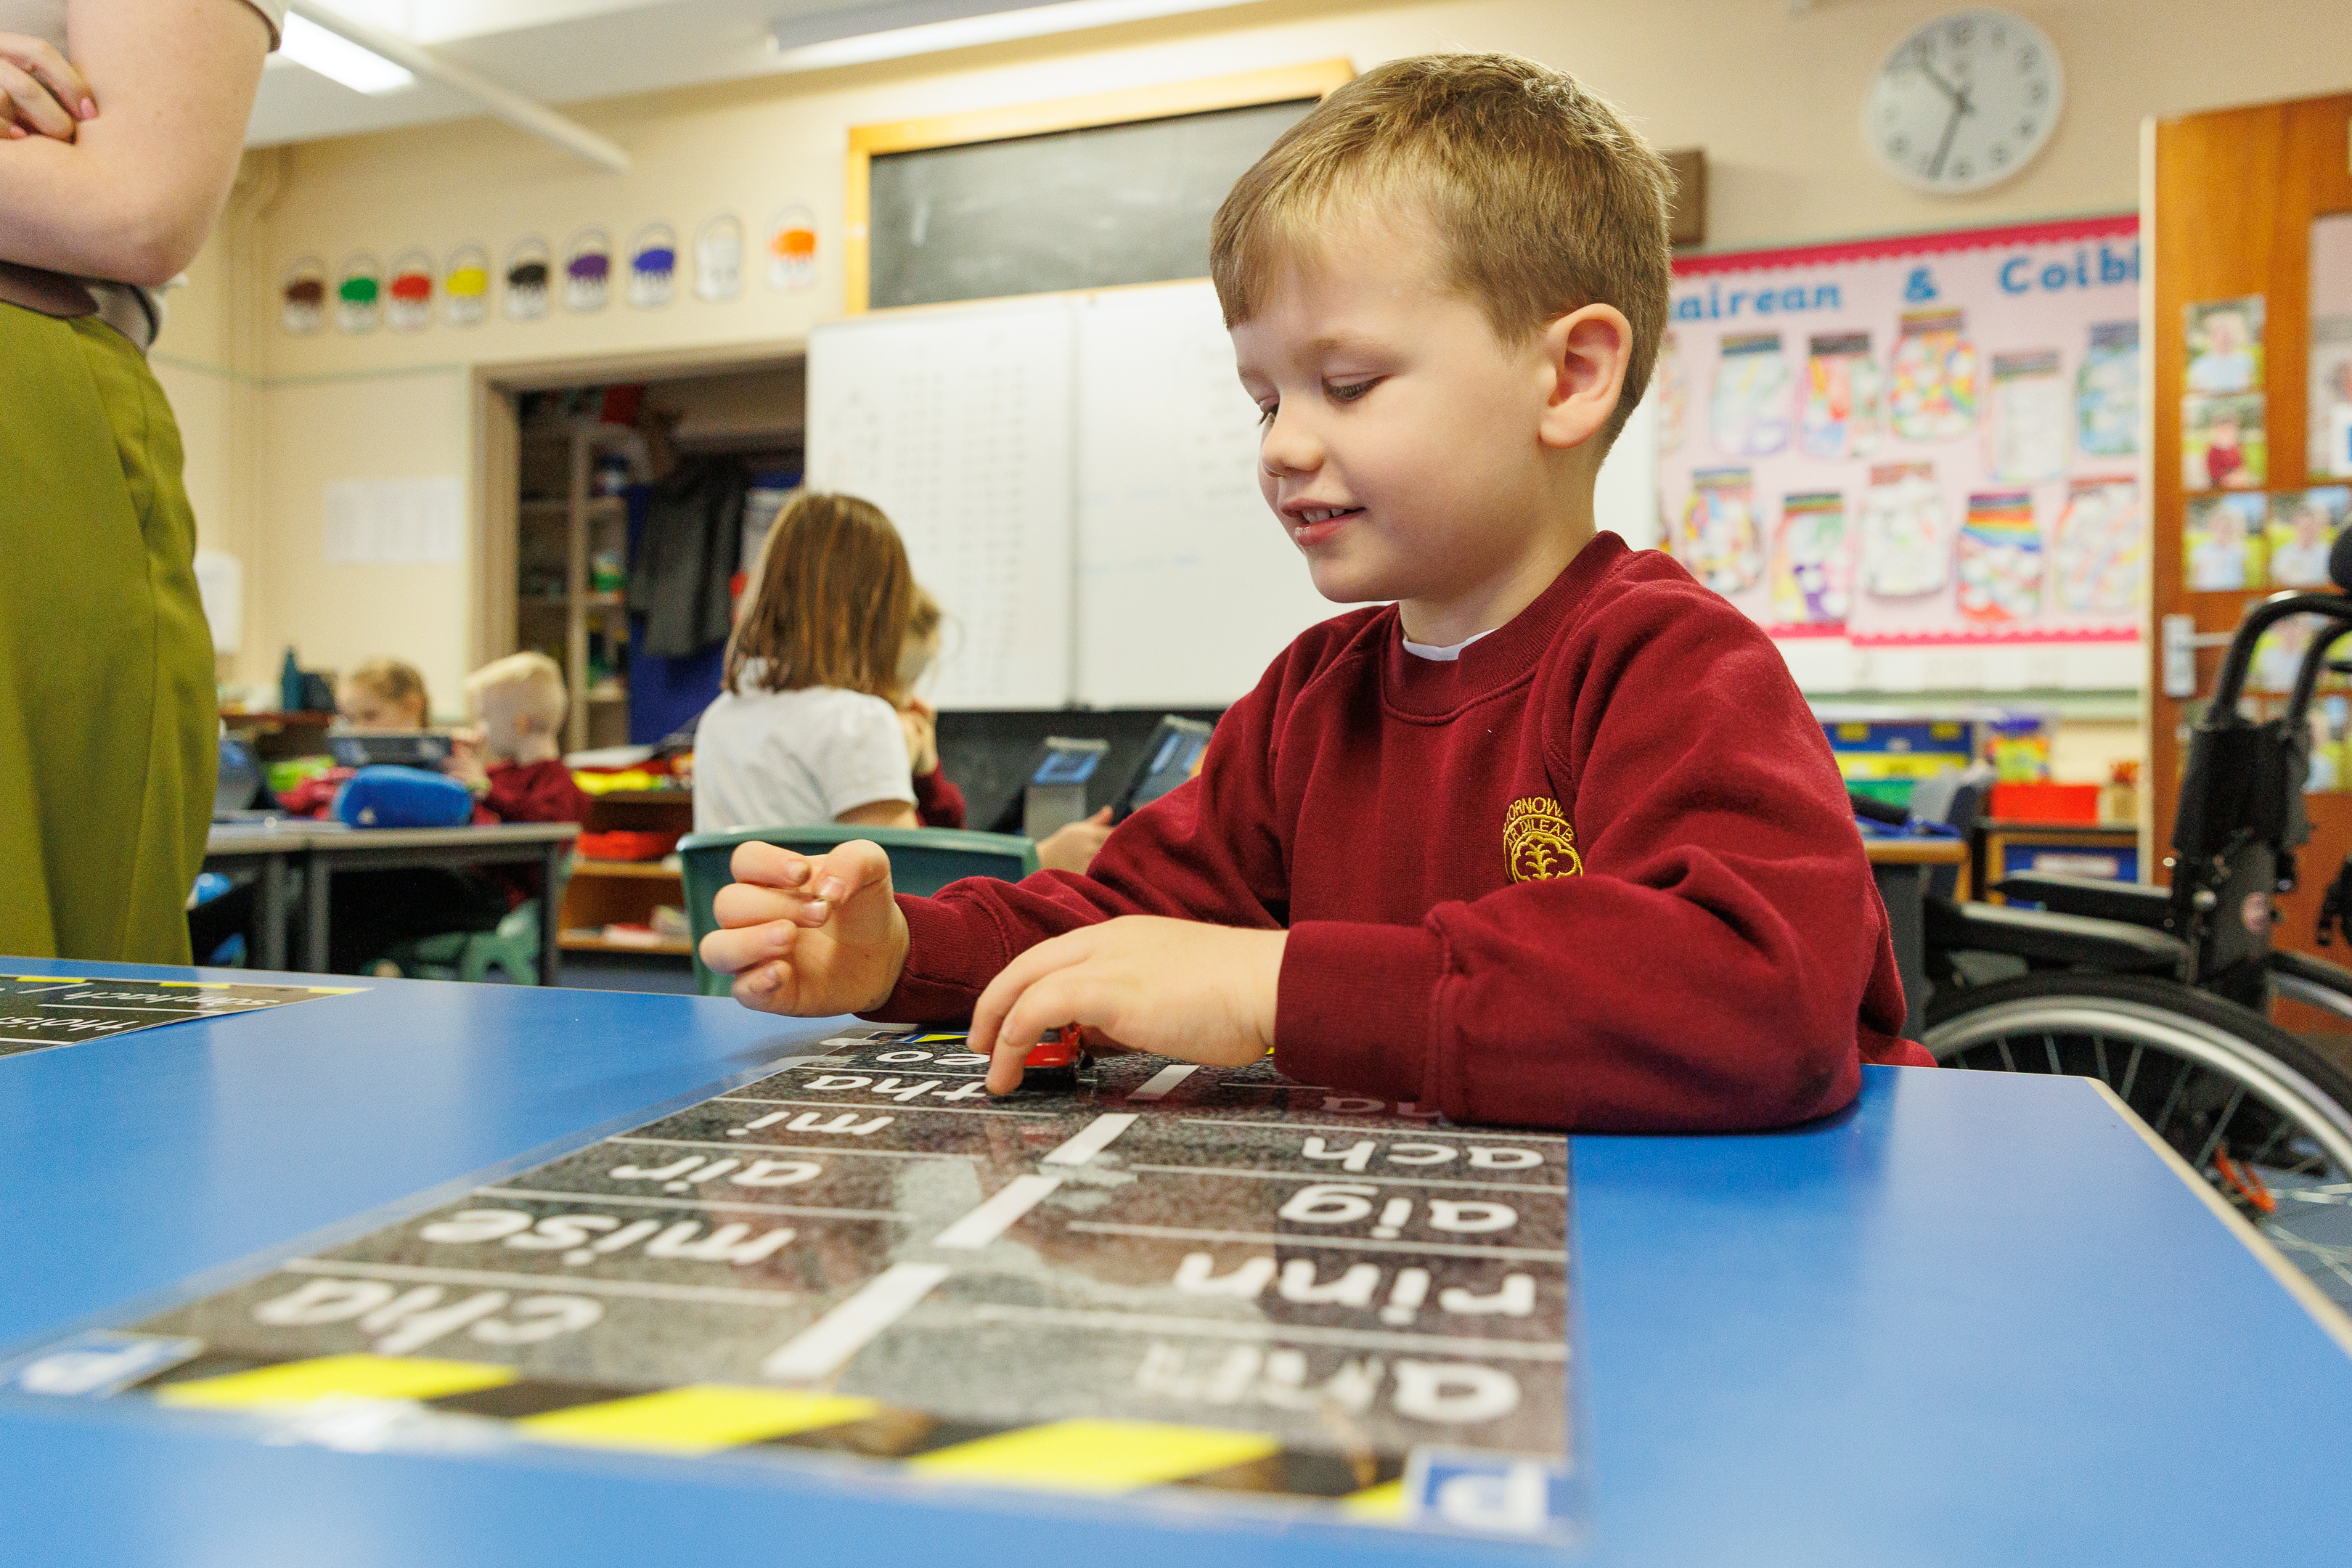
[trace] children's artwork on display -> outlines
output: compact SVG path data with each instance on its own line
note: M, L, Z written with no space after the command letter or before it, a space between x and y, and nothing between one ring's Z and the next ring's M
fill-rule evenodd
M629 277L626 294L629 304L641 309L656 309L668 305L673 296L677 247L674 231L668 224L657 222L646 225L637 232L629 247Z
M1788 496L1784 499L1780 521L1775 531L1771 557L1772 605L1780 628L1818 630L1843 626L1850 609L1853 573L1853 546L1848 531L1844 496L1834 491Z
M2069 462L2070 405L2067 386L2060 373L2060 353L2053 348L2023 353L1994 355L1991 362L1992 406L1988 427L1990 471L1994 479L2011 483L2035 483L2063 478Z
M508 319L519 322L541 321L548 315L551 280L551 250L546 239L533 235L517 241L508 251L504 278L505 286L504 307Z
M770 288L779 292L793 292L814 287L818 240L814 214L807 205L795 204L783 207L772 216L768 232L767 253L767 276Z
M563 274L563 301L566 309L582 314L601 311L607 304L612 270L612 246L608 236L600 228L590 227L576 233L566 247Z
M1687 396L1686 378L1675 333L1670 331L1663 334L1653 378L1654 394L1659 400L1657 428L1658 451L1663 454L1680 448Z
M2183 486L2189 490L2261 489L2267 479L2265 397L2260 394L2216 395L2188 394L2183 396L2182 427Z
M116 981L70 975L0 975L0 1057L43 1050L205 1017L220 1016L352 993L354 987L320 987L191 981Z
M1673 553L1699 582L1726 595L1739 594L1755 585L1760 574L1760 541L1754 511L1752 470L1737 468L1705 470L1694 476L1693 489L1675 538Z
M2263 390L2264 298L2260 295L2193 303L2185 306L2188 362L2183 384L2188 392L2205 395L2253 393Z
M1232 1070L1123 1055L992 1100L964 1036L857 1026L769 1064L760 1079L545 1162L380 1215L363 1231L300 1246L56 1337L0 1365L9 1399L103 1402L118 1422L166 1420L219 1441L369 1447L467 1462L612 1470L628 1454L713 1464L713 1480L783 1472L805 1486L920 1492L1002 1489L1179 1530L1307 1527L1341 1552L1522 1544L1559 1560L1586 1512L1569 1240L1570 1142L1556 1132L1454 1128L1411 1104L1288 1081L1266 1060Z
M2210 495L2189 498L2184 524L2184 574L2191 591L2235 591L2261 587L2264 584L2265 499L2260 495Z
M417 333L431 326L435 284L435 262L430 253L418 247L402 252L394 259L386 287L386 323L394 332Z
M1965 312L1957 309L1906 311L1891 365L1891 426L1898 437L1916 442L1938 442L1965 437L1974 430L1977 415L1976 351L1966 335Z
M2025 490L1973 493L1969 499L1968 517L1960 531L1957 553L1957 603L1963 616L1979 623L2019 623L2032 620L2041 610L2043 567L2042 538L2033 517L2032 494Z
M1800 423L1800 446L1805 456L1832 461L1863 456L1875 445L1879 433L1879 378L1868 332L1843 332L1811 337L1804 405Z
M2298 492L2278 492L2270 496L2265 552L2268 583L2273 588L2322 588L2329 586L2328 561L2333 543L2352 511L2352 486L2320 487Z
M719 302L735 299L741 293L744 243L742 223L735 214L729 212L715 215L705 221L697 234L695 291L698 298L706 301Z
M444 321L449 326L461 328L480 325L487 314L489 286L489 255L486 247L477 243L462 244L449 252L444 263L442 291Z
M281 283L280 323L283 331L291 335L310 335L320 331L325 324L328 276L325 262L315 255L305 255L288 264Z
M1744 334L1722 339L1710 405L1710 424L1716 450L1730 458L1765 457L1781 451L1789 443L1790 407L1790 375L1779 332Z
M339 271L336 288L336 321L339 331L357 335L373 332L382 322L382 268L375 255L360 251L346 258Z
M1910 463L1872 468L1863 508L1864 584L1873 595L1902 600L1938 592L1946 585L1951 546L1947 503L1931 463Z
M2306 420L2309 475L2315 479L2330 477L2352 478L2352 213L2333 213L2315 217L2311 224L2309 255L2307 390Z
M2051 578L2057 608L2069 612L2117 616L2137 612L2144 577L2148 530L2137 481L2129 479L2098 479L2074 481L2056 528L2051 550Z
M1679 259L1669 318L1680 373L1705 410L1657 400L1660 503L1685 563L1703 559L1716 569L1699 574L1756 620L1785 637L1801 680L1822 690L1942 685L1992 690L2017 684L2110 689L2135 684L2147 559L2147 502L2139 476L2140 249L2136 215ZM1757 495L1779 503L1766 569L1744 575L1730 543ZM2259 308L2231 300L2234 314L2199 325L2227 353L2259 350ZM1843 592L1829 573L1812 597L1800 585L1808 550L1823 551L1834 531L1851 561ZM2235 463L2260 471L2259 392L2216 395L2255 398L2251 452L2241 416ZM2046 644L2047 659L1995 651ZM1927 661L1902 649L1949 649Z
M2084 458L2126 458L2137 454L2140 409L2138 331L2137 320L2094 323L2076 380L2077 448Z

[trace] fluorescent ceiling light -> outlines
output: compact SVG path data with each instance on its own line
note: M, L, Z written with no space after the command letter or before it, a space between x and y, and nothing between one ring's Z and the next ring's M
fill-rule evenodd
M1240 0L1068 0L1065 3L971 16L805 43L793 42L814 22L821 25L833 17L779 22L772 30L772 41L778 68L789 71L819 69L949 50L1222 7Z
M383 95L413 87L417 79L411 71L299 16L287 16L280 39L281 53L304 67L363 94Z

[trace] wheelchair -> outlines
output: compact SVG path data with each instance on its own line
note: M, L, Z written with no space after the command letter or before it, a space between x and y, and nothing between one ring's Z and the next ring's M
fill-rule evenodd
M2271 947L2274 895L2296 886L2296 853L2311 834L2302 795L2310 763L2306 712L2336 644L2352 633L2352 596L2288 592L2251 607L2231 637L2210 703L2193 731L2173 833L2170 887L2147 887L2054 874L2010 875L1991 887L2011 902L2000 905L1930 898L1924 914L1928 977L1935 986L1922 1041L1940 1064L1959 1068L2096 1077L2338 1305L2352 1310L2352 1071L2266 1016L2271 998L2283 994L2352 1018L2352 969ZM2281 717L2257 722L2240 710L2256 646L2266 631L2294 615L2320 617ZM2322 945L2338 932L2352 907L2352 858L2332 883L2319 920ZM2352 595L2352 534L2345 536L2330 562L2335 583Z

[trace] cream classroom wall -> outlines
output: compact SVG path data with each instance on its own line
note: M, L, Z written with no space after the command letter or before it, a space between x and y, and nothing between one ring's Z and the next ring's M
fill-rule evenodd
M321 487L334 479L471 473L474 439L466 391L473 367L621 353L790 346L839 310L843 157L847 126L1097 92L1344 56L1361 68L1402 54L1459 47L1517 50L1569 68L1619 101L1656 143L1707 148L1713 249L2134 208L2137 201L2137 127L2143 117L2338 88L2352 48L2352 7L2251 0L2230 8L2228 47L2208 47L2216 14L2203 0L2085 0L2021 7L2053 35L2068 70L2069 107L2051 146L2018 180L1978 198L1929 199L1895 184L1871 163L1859 134L1861 92L1885 52L1914 26L1948 8L1941 0L1826 0L1797 14L1778 0L1499 0L1377 6L1304 1L1146 23L948 56L573 105L567 111L630 149L635 167L615 177L484 120L291 148L276 194L230 236L257 258L255 280L226 310L252 346L226 364L264 388L252 412L263 468L247 572L261 580L238 676L263 680L288 640L321 666L396 650L416 660L443 693L473 658L467 567L329 568L320 563ZM694 300L682 268L677 302L651 312L614 301L593 317L552 310L548 321L398 335L288 337L274 328L276 279L290 258L313 252L334 267L347 253L486 243L496 263L517 237L537 232L559 250L577 227L597 224L619 250L646 220L672 224L684 257L703 217L724 208L742 217L751 246L776 208L797 201L818 215L821 276L806 293L769 291L748 256L744 297L723 306ZM177 370L173 385L208 441L217 420L195 370Z

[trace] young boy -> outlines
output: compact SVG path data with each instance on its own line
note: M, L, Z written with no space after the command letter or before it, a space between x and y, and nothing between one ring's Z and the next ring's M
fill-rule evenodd
M467 698L479 734L478 741L460 740L444 770L472 791L478 800L477 821L505 822L584 821L590 802L562 759L557 738L569 706L561 668L542 653L520 652L488 664L467 679Z
M1289 1078L1412 1101L1454 1119L1591 1130L1736 1129L1787 1124L1839 1110L1857 1093L1861 1061L1926 1061L1899 1037L1905 1008L1882 906L1825 740L1763 633L1665 557L1594 533L1594 473L1654 366L1670 282L1663 163L1607 106L1561 73L1508 56L1446 56L1388 63L1330 95L1234 186L1213 228L1213 268L1245 388L1263 412L1260 488L1327 598L1395 603L1349 613L1303 634L1220 722L1200 774L1117 828L1085 879L1045 871L1018 885L969 879L934 900L894 899L883 852L858 842L811 859L762 845L739 849L702 955L751 1007L925 1022L966 1015L1000 1093L1040 1035L1073 1022L1118 1046L1233 1067L1267 1053Z

